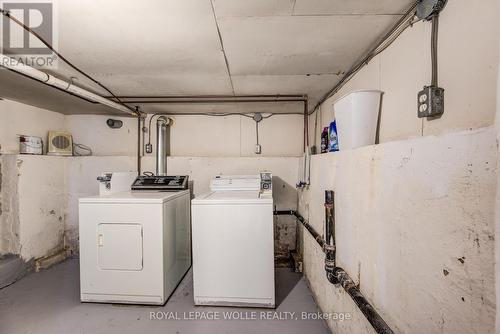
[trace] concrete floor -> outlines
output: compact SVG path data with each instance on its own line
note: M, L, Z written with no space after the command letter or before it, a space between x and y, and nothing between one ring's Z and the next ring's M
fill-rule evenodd
M194 307L192 297L192 276L189 272L166 304L160 307L81 303L79 299L79 275L78 260L72 259L41 272L32 274L0 291L0 334L47 333L53 334L62 333L124 333L163 333L236 333L240 334L251 333L309 333L330 333L322 320L301 320L302 312L314 313L319 311L303 277L287 268L276 269L276 288L277 310L219 307ZM223 319L225 313L234 311L241 315L253 311L257 312L257 320L186 320L183 313L192 311L215 312ZM150 312L177 312L177 316L183 320L150 320ZM268 312L267 317L291 317L287 312L296 312L290 320L276 320L262 319L261 312Z

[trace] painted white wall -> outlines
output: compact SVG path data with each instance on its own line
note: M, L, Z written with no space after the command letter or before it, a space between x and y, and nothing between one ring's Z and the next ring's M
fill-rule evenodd
M78 197L98 195L98 184L96 177L104 171L136 171L136 156L55 157L51 156L2 155L0 161L2 168L2 207L0 237L0 252L19 254L26 260L37 258L52 254L67 246L77 253L78 249ZM189 175L194 196L209 190L209 180L218 174L248 174L257 173L262 170L270 170L274 176L273 180L275 205L280 209L297 209L297 196L295 185L297 180L299 157L230 157L224 158L202 157L170 157L167 162L171 174ZM295 249L295 220L281 218L275 222L276 229L275 237L278 256ZM143 158L144 168L152 170L154 166L154 157Z
M56 252L62 249L64 245L63 237L65 228L66 204L65 157L20 155L1 155L0 160L2 167L2 185L1 189L2 211L0 217L1 227L0 239L3 245L0 249L2 253L20 254L24 260L36 259Z
M136 171L137 138L137 120L133 118L95 115L65 115L7 100L0 100L0 152L2 159L0 166L3 177L3 190L0 194L1 205L0 254L9 253L21 254L24 259L38 258L52 253L67 244L77 251L78 206L76 201L79 197L97 194L97 176L104 171ZM275 181L277 189L276 203L283 208L296 208L297 198L294 186L297 180L297 157L302 153L302 115L278 115L261 121L259 131L262 155L254 155L255 135L255 124L252 120L242 116L214 117L202 116L173 116L174 124L171 129L171 154L176 157L169 159L169 173L189 174L196 194L207 190L210 178L219 173L242 174L267 169L277 172ZM19 156L19 134L40 136L46 142L48 130L63 130L71 132L75 143L83 144L92 148L94 156L86 157ZM284 253L295 248L295 221L281 217L276 223L277 248ZM155 171L154 152L143 157L144 170ZM105 124L108 118L121 119L125 125L119 129L111 129ZM153 121L151 137L154 146L156 133ZM229 160L221 160L215 157L224 157Z
M128 117L120 117L97 115L67 115L65 118L65 127L67 131L71 132L75 143L83 144L90 147L93 151L93 155L100 156L123 155L137 155L137 119ZM123 121L123 127L119 129L112 129L107 126L106 120L111 118Z
M189 175L193 195L195 196L208 191L210 179L219 174L255 174L262 170L270 170L273 174L274 200L278 209L297 209L297 194L294 186L297 180L299 158L293 157L262 157L258 158L244 157L171 157L167 161L169 174L176 175ZM66 233L68 242L76 251L78 232L78 198L98 194L98 183L95 177L104 171L134 171L136 167L136 158L132 156L117 156L99 157L74 157L66 159L66 168L67 198ZM285 218L275 222L278 230L275 237L282 252L295 248L295 222ZM154 157L143 158L144 170L154 170Z
M247 117L239 116L213 117L205 116L170 116L174 121L171 131L170 139L172 156L224 157L257 156L254 152L256 141L255 122ZM90 146L93 150L95 155L135 155L137 151L137 119L112 117L122 120L125 125L120 129L110 129L105 122L110 117L93 115L71 115L66 117L66 127L73 135L76 142ZM303 117L299 115L276 115L262 121L259 126L259 139L262 146L262 156L301 156L303 148ZM155 147L156 130L156 118L152 121L151 142ZM148 127L149 116L145 122Z
M95 156L131 156L137 154L137 122L136 118L95 115L66 115L8 100L0 100L0 154L15 154L19 152L18 134L39 136L46 142L48 130L64 130L72 133L74 142L90 146ZM239 116L214 117L204 116L178 116L169 116L174 119L170 139L172 156L217 157L259 157L254 152L256 141L255 122L247 117ZM276 115L262 121L259 126L259 140L262 147L262 156L301 156L303 151L303 117L299 115ZM105 124L108 118L123 120L123 127L119 129L111 129ZM155 119L152 123L151 141L154 148L156 133ZM149 120L149 116L146 121L146 126Z
M0 155L0 254L18 254L20 249L18 203L17 198L17 177L11 174L17 173L17 160L14 158L10 158Z
M45 144L47 137L48 130L65 130L65 123L64 125L65 116L59 113L54 112L20 103L8 100L0 100L0 154L14 154L19 152L19 142L18 135L31 135L41 137Z
M458 0L450 1L441 15L439 42L439 82L445 89L445 113L441 119L431 121L418 119L416 115L416 95L423 86L430 83L430 23L420 22L407 30L385 51L376 57L336 94L321 106L321 112L310 117L310 134L319 147L321 130L334 118L333 103L343 95L357 89L381 89L384 93L381 115L380 145L312 157L312 186L298 197L300 210L320 232L323 227L324 189L336 190L338 263L358 282L363 293L397 333L493 333L495 329L494 266L494 214L498 159L497 132L493 127L497 107L499 55L498 39L500 8L497 0L482 1L480 5L474 2ZM341 322L329 321L329 327L336 333L373 333L373 329L345 292L325 281L324 255L306 231L303 236L305 273L323 312L350 312L354 320ZM315 132L315 116L318 124Z
M3 211L0 215L2 226L0 230L0 253L20 253L26 260L47 255L67 245L77 250L78 232L78 197L97 194L98 188L96 177L104 171L136 171L137 119L113 116L125 123L121 129L111 129L105 124L109 116L89 115L74 115L68 116L10 101L0 101L0 142L2 146L0 166L3 178L1 201ZM255 122L242 116L218 117L194 116L175 116L171 134L171 153L175 156L168 159L169 173L188 174L194 183L193 189L195 195L208 190L209 180L218 173L237 174L253 173L266 169L275 172L276 204L282 208L296 209L297 197L294 186L297 180L298 158L302 150L302 116L281 115L266 119L260 125L260 141L263 147L263 156L257 156L253 153L255 141ZM90 146L95 156L87 157L18 156L18 133L41 136L45 142L48 130L66 130L73 134L74 142ZM277 222L277 248L284 253L295 248L295 221L281 217ZM154 170L154 153L143 157L143 170ZM156 133L153 121L152 141L154 145Z
M434 135L467 129L473 129L492 125L494 121L499 48L498 44L499 14L497 0L489 0L481 1L480 5L473 1L458 0L449 2L440 16L439 41L439 85L445 89L445 114L439 119L430 121L416 118L417 94L424 86L430 84L431 76L430 42L432 25L428 22L420 22L409 28L386 50L368 64L336 94L322 105L320 114L311 116L309 124L311 136L319 147L322 126L326 127L334 118L333 104L340 97L352 91L362 89L378 89L384 92L381 115L380 141L385 142L429 135ZM314 117L318 117L318 128L314 137Z
M496 333L500 333L500 309L498 306L500 302L500 194L500 171L497 170L497 190L495 212L495 257L496 299L497 303L496 316ZM500 57L498 58L499 66L497 76L497 84L496 107L497 105L495 123L497 139L497 147L498 151L497 162L497 166L500 166L500 93ZM498 43L500 47L500 27L498 30ZM500 0L498 0L498 5L500 9Z
M491 127L483 129L388 143L342 152L313 156L311 186L299 195L300 211L318 231L322 231L324 220L324 190L335 189L337 262L360 286L361 291L397 333L493 333L495 321L494 234L494 207L497 172L496 132ZM304 233L304 258L305 274L323 312L350 312L354 320L341 322L328 321L333 333L371 333L372 329L351 299L341 288L331 285L326 279L324 269L324 255L310 235Z

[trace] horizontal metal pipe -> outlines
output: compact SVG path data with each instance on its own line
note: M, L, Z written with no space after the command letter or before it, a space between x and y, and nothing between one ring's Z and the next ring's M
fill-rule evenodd
M295 216L295 211L291 210L274 210L273 214L278 216L283 215L291 215Z
M358 288L355 283L345 271L343 268L336 267L332 275L333 282L340 284L344 289L351 297L355 303L378 334L391 334L395 333L392 330L378 313L362 294Z
M218 116L222 117L231 116L245 116L251 118L253 118L253 116L249 116L248 113L240 112L242 113L215 113L207 112L203 113L197 112L159 112L152 115L160 115L183 116L212 116L216 117ZM268 113L273 116L288 115L301 115L303 114L299 112L297 113L290 112L279 112L275 113ZM266 117L262 117L264 118L268 118L267 115Z
M40 83L60 91L77 98L92 104L99 104L99 103L80 96L61 88L50 85L44 82L42 82L30 76L13 70L8 68L4 68L7 70L11 72L26 78L33 81Z
M183 95L172 95L150 96L138 95L134 96L130 95L126 96L117 96L117 98L124 99L192 99L228 99L251 98L256 98L254 99L264 98L268 99L275 98L291 98L304 99L304 95L300 94L290 94L286 95L276 94L272 95L266 94L260 95ZM107 97L111 99L115 97L109 96Z
M356 284L350 277L345 270L339 267L335 267L332 271L327 273L328 280L333 284L340 284L353 300L363 314L378 334L395 334L392 330L363 295ZM273 215L294 215L300 223L304 226L315 239L322 248L325 252L325 241L313 227L305 221L305 220L298 212L291 210L275 210Z
M195 100L125 100L124 103L131 104L185 104L212 103L216 104L221 103L273 103L292 102L296 102L303 103L304 100L295 99L291 99L287 98L288 99L245 99L235 100L215 99L211 99L201 100L203 99Z
M0 54L0 66L33 79L40 82L58 89L98 103L120 111L127 114L136 115L136 112L128 107L111 100L103 97L95 93L77 86L70 82L60 79L50 74L41 71L33 67L24 64L10 57Z
M323 248L325 244L325 241L317 231L297 212L292 210L275 210L273 215L291 215L295 216L298 221L304 226L319 245Z
M107 92L122 106L132 112L128 112L109 104L110 103L114 103L114 101L110 101L106 102L98 101L97 102L107 105L111 107L125 112L137 116L141 116L135 113L133 108L122 103L122 101L109 89L104 85L82 70L71 62L60 53L47 41L36 31L19 20L16 17L12 16L10 11L0 8L0 14L3 15L21 27L26 31L35 37L45 45L49 49L60 59L76 71L84 76L102 88ZM80 96L79 92L73 92L76 96ZM102 96L98 95L100 98L104 98ZM6 60L3 58L2 62ZM17 69L12 69L15 71ZM53 85L48 83L46 84Z

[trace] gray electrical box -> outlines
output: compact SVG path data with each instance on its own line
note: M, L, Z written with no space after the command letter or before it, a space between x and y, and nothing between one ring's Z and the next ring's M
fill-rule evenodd
M419 19L426 20L431 20L434 15L439 14L439 12L443 10L447 3L447 0L419 0L419 1L416 8L416 14Z
M441 116L444 112L444 89L439 87L433 86L425 86L423 90L418 93L418 118Z

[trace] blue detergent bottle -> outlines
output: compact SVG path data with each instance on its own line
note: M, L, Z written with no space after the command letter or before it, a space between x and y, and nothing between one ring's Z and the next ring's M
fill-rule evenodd
M329 150L330 152L334 152L339 151L338 140L337 131L336 122L334 119L334 121L330 123L328 134L329 142L329 146L328 144Z

